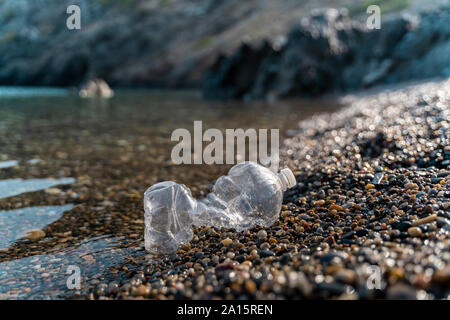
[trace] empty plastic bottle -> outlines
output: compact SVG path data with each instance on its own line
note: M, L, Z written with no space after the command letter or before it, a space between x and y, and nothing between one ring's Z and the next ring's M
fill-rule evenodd
M243 162L231 168L227 176L220 177L216 182L211 193L206 198L198 200L193 198L189 189L184 185L168 181L155 184L146 191L144 195L145 223L145 248L152 253L168 253L175 252L180 244L189 242L193 236L192 226L211 226L219 228L233 228L239 231L251 228L256 225L267 227L273 224L278 218L282 203L283 191L296 185L296 181L291 169L285 168L277 174L264 167L253 162Z

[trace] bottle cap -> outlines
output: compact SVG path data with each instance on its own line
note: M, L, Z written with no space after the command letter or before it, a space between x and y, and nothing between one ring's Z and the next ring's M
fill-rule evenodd
M297 183L296 179L292 171L288 168L285 168L281 170L278 175L285 185L287 189L294 187Z

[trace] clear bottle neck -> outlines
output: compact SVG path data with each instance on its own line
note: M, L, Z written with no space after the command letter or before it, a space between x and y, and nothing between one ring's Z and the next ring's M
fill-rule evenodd
M288 168L284 168L278 173L278 177L281 183L282 188L283 192L293 187L297 184L295 177L292 171Z

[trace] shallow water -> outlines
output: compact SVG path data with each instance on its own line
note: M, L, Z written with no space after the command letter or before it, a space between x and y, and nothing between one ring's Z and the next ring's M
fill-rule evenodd
M7 161L0 161L0 169L12 167L16 166L18 163L18 161L14 160L11 160Z
M132 253L133 249L121 248L117 248L122 239L106 236L88 239L79 244L60 251L13 260L0 263L0 282L1 288L0 295L0 299L50 299L61 298L77 288L69 289L67 288L78 284L69 277L76 274L76 268L79 267L80 285L83 285L88 278L91 281L98 278L99 272L113 266L122 264L127 256Z
M74 205L65 205L63 206L53 206L29 207L6 211L0 211L0 249L8 248L13 243L17 240L25 236L29 231L42 229L49 224L59 219L65 211L72 209Z
M65 96L68 94L68 90L60 88L44 87L28 87L6 86L0 86L0 98L11 97L23 97L46 96Z
M186 184L196 196L202 196L217 177L227 172L229 165L175 165L171 160L171 151L176 142L171 142L171 133L178 128L185 128L192 132L194 120L203 120L203 131L209 128L228 129L280 129L280 146L286 129L295 128L298 121L316 113L333 111L340 107L335 102L303 100L276 102L206 102L201 100L196 92L133 90L117 91L113 99L84 99L63 94L68 91L42 89L0 88L0 163L10 163L0 170L0 227L4 232L0 253L0 298L56 298L77 296L101 283L127 277L129 272L122 269L123 263L146 253L143 249L143 220L142 195L146 188L159 181L172 180ZM82 275L81 290L67 288L67 265L79 265ZM39 241L22 240L23 233L31 229L42 229L47 236Z
M24 193L37 191L49 188L54 186L68 184L72 183L76 180L72 178L46 179L26 179L26 180L18 178L19 179L12 179L0 180L0 198L4 198L18 195Z

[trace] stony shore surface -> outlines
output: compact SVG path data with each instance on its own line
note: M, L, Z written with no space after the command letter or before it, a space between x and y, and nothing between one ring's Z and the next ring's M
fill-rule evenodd
M94 289L82 293L81 297L92 299L114 298L189 299L243 298L272 299L403 299L448 299L450 295L450 241L448 236L450 229L450 169L449 124L450 80L410 86L406 88L344 98L351 105L334 114L317 116L300 123L300 129L284 142L283 156L284 164L294 169L299 185L286 194L280 218L272 227L265 229L255 228L241 233L210 228L197 228L193 240L184 246L173 256L140 255L127 265L131 278L120 282L101 283Z
M346 299L407 298L429 299L448 298L450 286L449 217L449 123L450 79L433 82L370 92L340 99L347 106L333 113L311 116L308 107L318 111L320 106L308 103L300 108L283 107L283 101L273 102L277 110L247 103L246 109L223 107L220 118L225 124L214 122L219 106L191 107L184 96L181 105L159 99L151 105L152 95L143 97L145 103L140 108L130 97L118 95L106 105L88 104L69 108L67 99L34 99L30 114L25 107L0 107L1 159L0 181L10 186L0 190L1 229L0 238L0 299L225 299L238 298L261 299ZM210 125L220 127L229 123L242 127L272 125L292 129L301 118L299 129L286 132L282 150L283 164L294 170L299 184L286 194L279 220L268 229L255 228L244 232L206 228L196 228L194 239L172 256L149 256L144 249L144 227L142 197L146 187L158 181L171 180L187 184L197 198L204 196L209 184L228 170L225 166L178 166L170 164L170 131L195 119L195 109ZM11 179L19 179L45 179L46 185L37 191L11 196ZM81 290L67 288L68 268L75 265L81 269ZM22 239L18 239L18 227L35 227L46 214L54 217ZM73 177L76 182L49 188L47 178ZM170 124L161 122L172 110L176 110ZM287 125L287 116L298 119ZM157 119L149 126L148 119ZM257 113L258 117L245 118Z

